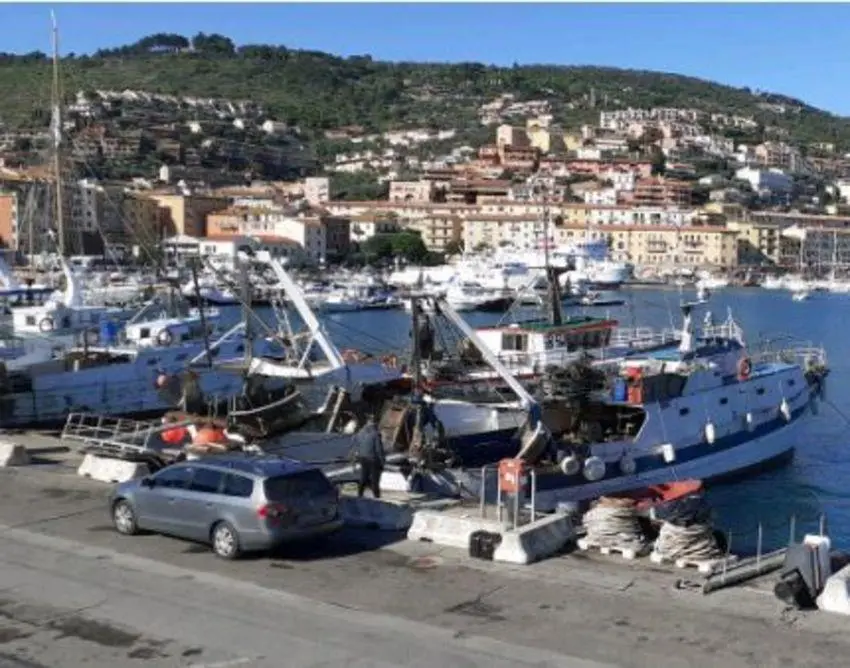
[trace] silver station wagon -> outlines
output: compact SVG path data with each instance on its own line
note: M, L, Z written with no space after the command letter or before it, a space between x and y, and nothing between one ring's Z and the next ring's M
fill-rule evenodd
M246 552L269 550L287 542L309 539L335 532L342 527L338 491L319 468L290 459L241 455L227 455L203 458L171 465L148 477L119 484L110 496L109 506L114 526L118 532L127 535L148 531L210 544L217 555L226 559L234 559Z

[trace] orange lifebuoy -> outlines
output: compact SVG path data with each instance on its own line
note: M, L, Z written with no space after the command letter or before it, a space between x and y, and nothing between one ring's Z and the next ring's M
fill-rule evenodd
M740 360L738 364L738 378L741 380L745 380L749 378L752 372L752 365L750 359L745 357Z

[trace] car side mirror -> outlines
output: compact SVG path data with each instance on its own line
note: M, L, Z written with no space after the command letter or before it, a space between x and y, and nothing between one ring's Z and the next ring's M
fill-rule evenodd
M151 488L155 487L156 482L154 478L150 476L146 476L141 479L141 486Z

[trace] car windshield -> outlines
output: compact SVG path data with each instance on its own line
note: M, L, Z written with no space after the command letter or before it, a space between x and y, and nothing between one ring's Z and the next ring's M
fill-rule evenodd
M265 494L268 500L282 502L293 498L316 497L325 495L332 491L332 486L325 476L319 471L314 469L300 472L295 474L270 478L264 481Z

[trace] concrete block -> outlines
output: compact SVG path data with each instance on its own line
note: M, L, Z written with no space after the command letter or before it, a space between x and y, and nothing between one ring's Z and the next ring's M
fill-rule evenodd
M78 475L102 482L113 483L119 483L143 477L151 473L147 464L122 460L91 454L86 454L77 471Z
M6 441L0 441L0 467L6 467L23 466L30 463L30 458L26 449L23 445Z
M850 564L827 578L822 592L818 597L816 602L819 609L829 612L846 615L850 615Z
M503 527L497 520L488 520L472 514L464 515L433 510L417 510L413 516L413 521L407 534L408 540L421 541L426 541L439 545L456 548L468 551L470 544L470 536L477 531L502 532Z
M518 564L529 564L556 554L575 536L575 530L569 517L564 514L555 514L546 516L531 523L513 529L502 531L502 540L494 553L494 561Z
M405 531L409 529L413 520L413 510L409 504L380 499L369 498L347 497L343 496L340 500L340 511L346 525L392 531L392 530Z

